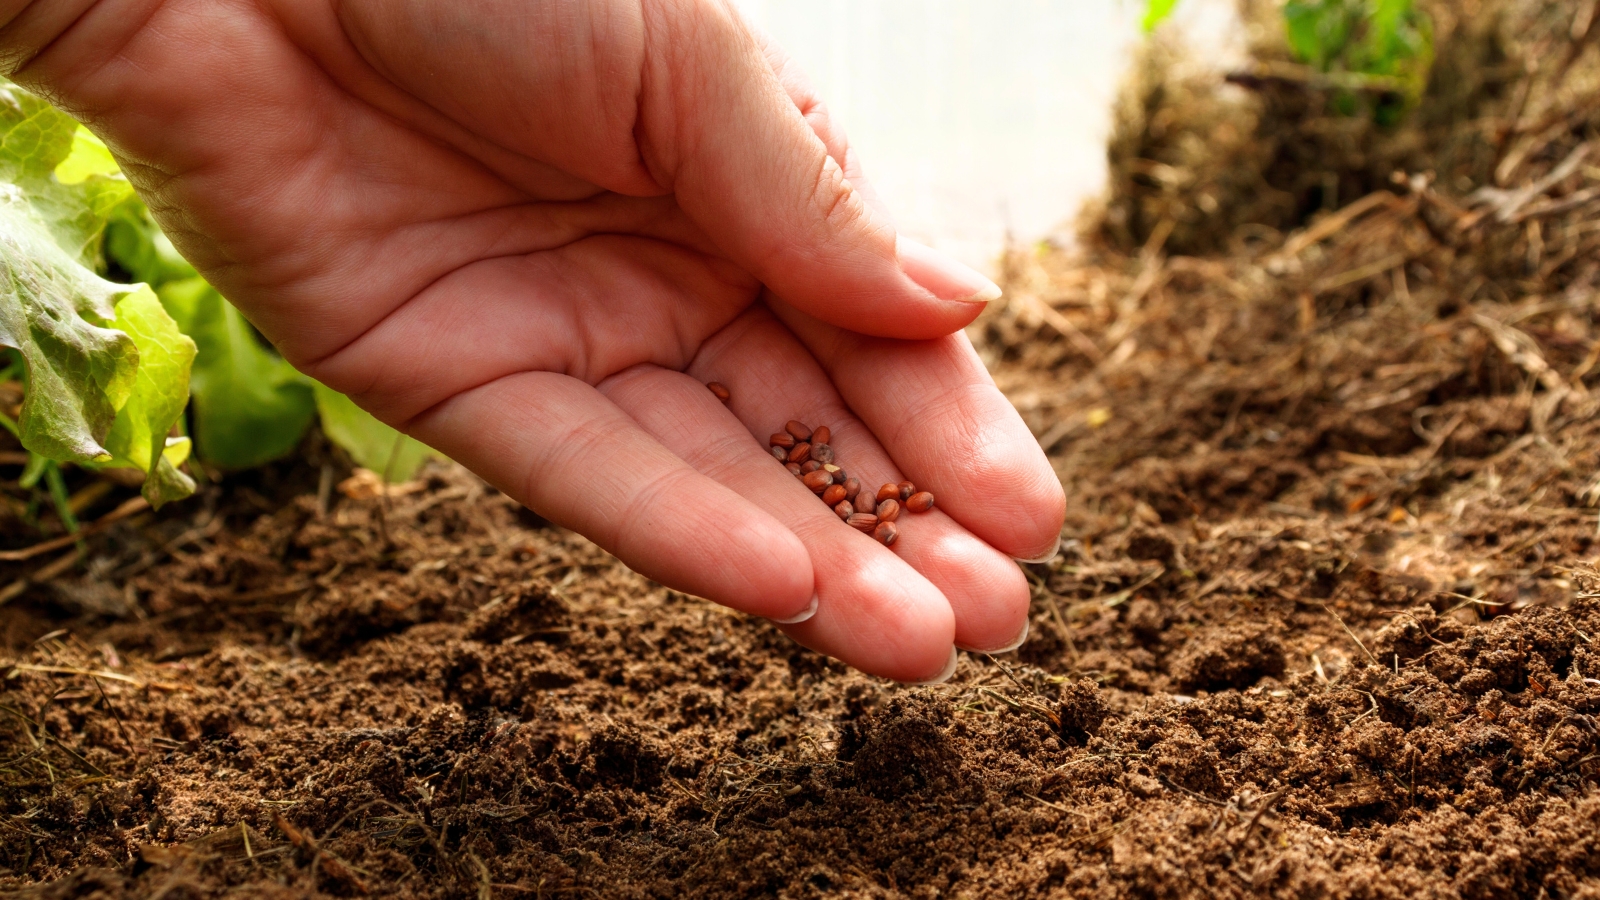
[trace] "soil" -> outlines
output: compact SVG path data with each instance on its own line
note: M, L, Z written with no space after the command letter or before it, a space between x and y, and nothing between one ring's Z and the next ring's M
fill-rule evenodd
M969 332L1001 385L1046 446L1071 499L1062 555L1026 569L1035 589L1031 641L1010 655L965 655L948 685L906 688L867 677L796 646L773 627L648 582L582 538L549 525L460 469L440 463L391 496L375 497L327 452L207 485L195 500L116 521L66 556L0 563L0 838L0 888L20 897L971 897L1600 898L1600 364L1595 229L1478 216L1422 179L1403 182L1289 234L1252 237L1229 255L1186 258L1160 245L1016 252L1007 259L1007 296ZM1591 111L1518 146L1534 179L1596 132ZM1574 170L1521 202L1576 217L1585 173ZM132 494L121 488L84 499L90 521ZM40 539L11 522L4 544L24 548Z

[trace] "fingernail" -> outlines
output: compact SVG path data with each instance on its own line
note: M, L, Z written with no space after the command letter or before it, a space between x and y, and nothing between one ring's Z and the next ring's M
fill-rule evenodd
M952 646L947 664L934 676L926 680L907 682L905 683L912 686L927 686L945 683L952 677L957 667L958 659L958 649Z
M1048 562L1055 558L1059 551L1061 546L1061 536L1058 534L1050 550L1043 555L1037 558L1014 558L1018 563L1038 564Z
M1025 620L1023 627L1019 635L1014 641L1007 645L999 648L989 649L962 647L970 652L979 652L989 654L999 654L1014 651L1025 643L1029 635L1031 623Z
M798 624L806 621L812 618L818 610L819 604L819 599L817 595L814 595L809 605L802 611L793 617L787 618L774 618L770 620L777 624L786 625Z
M942 300L979 303L986 303L999 299L1002 295L1001 289L984 275L952 258L912 239L901 236L897 238L897 253L902 270L907 276Z

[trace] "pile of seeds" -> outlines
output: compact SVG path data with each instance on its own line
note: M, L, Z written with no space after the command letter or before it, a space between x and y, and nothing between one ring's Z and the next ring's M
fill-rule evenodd
M886 547L892 547L898 539L897 520L903 510L919 514L930 510L935 506L934 494L917 490L911 481L883 484L875 494L862 490L861 482L838 466L830 443L831 431L826 425L813 429L792 419L782 432L773 434L769 441L772 455L824 502L848 525L872 536ZM730 403L731 393L723 384L711 382L706 387L724 404Z
M848 525L872 536L887 547L892 547L898 539L897 521L903 509L918 514L932 509L935 501L932 492L918 491L911 481L884 484L874 493L862 489L862 484L836 464L835 454L830 444L831 433L827 425L812 429L799 421L790 420L783 431L773 434L769 440L772 455L816 494Z

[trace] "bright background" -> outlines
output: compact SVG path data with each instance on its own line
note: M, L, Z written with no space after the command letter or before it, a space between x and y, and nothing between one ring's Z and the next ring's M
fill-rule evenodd
M1084 197L1097 193L1103 184L1110 109L1144 2L1109 0L737 0L746 14L802 65L861 155L867 172L895 216L901 231L988 269L1011 233L1019 241L1035 241L1067 226Z

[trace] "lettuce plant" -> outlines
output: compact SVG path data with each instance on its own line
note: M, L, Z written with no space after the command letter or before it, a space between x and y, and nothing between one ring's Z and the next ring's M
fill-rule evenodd
M69 117L14 85L0 82L0 342L10 360L0 360L0 380L15 377L23 382L23 401L16 421L0 416L31 456L22 481L29 488L42 478L59 495L59 464L136 468L144 473L142 493L154 507L192 494L195 482L180 469L193 449L204 462L227 470L255 466L289 455L320 412L325 433L358 463L398 479L408 479L431 451L379 422L345 397L296 372L257 335L246 320L171 247L103 144ZM107 277L110 262L135 283L120 283Z

